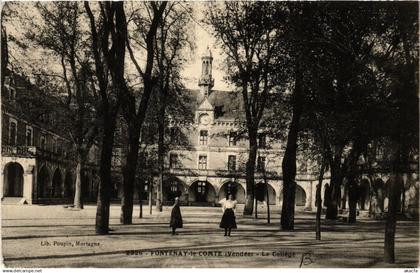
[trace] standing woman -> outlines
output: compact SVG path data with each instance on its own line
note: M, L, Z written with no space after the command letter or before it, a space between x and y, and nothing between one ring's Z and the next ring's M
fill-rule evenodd
M224 228L225 232L224 236L231 236L231 230L232 228L236 229L237 227L235 216L235 212L237 201L233 200L233 196L231 193L228 197L228 201L227 199L223 204L223 211L224 213L220 224L220 228Z
M177 197L176 196L175 201L171 212L170 227L172 227L172 235L175 235L176 228L181 228L183 227L183 223L180 209L179 198Z

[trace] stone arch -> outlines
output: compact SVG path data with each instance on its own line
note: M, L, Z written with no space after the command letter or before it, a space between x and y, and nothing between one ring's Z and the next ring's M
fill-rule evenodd
M245 203L246 196L245 195L245 190L243 186L239 183L234 181L228 180L223 183L219 190L218 195L218 199L221 200L227 198L227 197L231 193L236 201L241 204Z
M276 203L276 194L275 189L268 183L260 182L256 184L255 189L255 197L257 200L262 202L263 201L267 202L267 196L266 192L268 188L268 192L269 204L271 205L275 205Z
M71 198L73 195L74 197L74 177L71 171L67 171L65 175L64 186L64 197L69 198Z
M307 196L305 191L300 185L296 184L295 197L295 205L298 206L305 206L306 202L306 198Z
M189 193L189 200L190 202L201 203L214 203L216 200L216 191L213 185L206 180L207 181L197 180L190 185L188 195Z
M187 202L188 200L188 191L186 194L186 189L188 189L188 187L182 180L175 176L169 176L164 182L162 187L163 201L173 203L174 199L177 197L179 198L181 202Z
M51 172L47 165L45 164L39 169L37 177L37 196L40 197L49 197L50 195L51 176Z
M57 167L53 175L52 182L52 196L55 197L62 197L63 189L63 176L61 170L58 168Z
M4 168L4 177L3 196L6 197L23 197L23 187L24 177L23 179L24 171L22 165L16 162L9 162L11 163L6 164Z

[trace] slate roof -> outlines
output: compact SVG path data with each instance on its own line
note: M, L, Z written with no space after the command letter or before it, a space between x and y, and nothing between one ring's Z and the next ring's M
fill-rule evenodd
M208 101L213 107L215 115L215 120L230 120L234 119L243 120L245 117L243 109L241 94L238 92L232 92L213 90L208 97ZM200 90L185 90L190 96L191 105L188 106L192 113L196 113L195 112L202 104L205 98L200 94ZM203 106L207 106L206 102Z

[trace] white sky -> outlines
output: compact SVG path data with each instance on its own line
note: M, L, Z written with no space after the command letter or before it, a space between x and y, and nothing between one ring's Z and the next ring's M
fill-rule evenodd
M195 32L196 50L192 59L189 64L184 67L183 76L185 80L185 84L188 89L198 89L198 80L201 74L201 57L208 46L209 46L213 56L213 70L212 72L215 83L213 89L218 90L228 91L232 90L224 79L226 75L222 67L223 61L226 57L224 56L220 47L216 43L216 39L211 34L207 27L200 22L200 20L203 16L203 12L207 5L206 3L200 2L194 2L195 13L197 17L195 24Z
M209 3L199 1L191 3L194 9L195 20L193 24L195 27L191 30L195 35L195 40L196 46L195 51L191 55L191 59L185 66L182 73L185 86L189 89L199 89L198 85L198 81L201 74L201 57L206 50L207 46L209 46L212 52L213 58L213 77L215 81L213 89L218 90L229 91L233 89L229 85L224 79L226 75L222 67L223 61L226 57L223 54L221 48L217 46L215 38L211 34L208 26L204 25L201 21L205 13L203 13L208 6ZM41 58L42 54L32 48L20 55L13 47L9 49L15 58L17 58L19 63L24 66L30 65L32 62L41 63L50 60L47 58ZM8 32L12 33L18 37L20 36L19 32L23 31L21 22L12 19L8 24ZM21 6L22 12L30 12L34 9L33 2L26 2L24 6ZM138 56L138 61L142 62L142 55ZM57 64L57 69L61 71L61 67ZM51 63L45 65L51 68ZM127 56L127 63L131 63L128 58Z

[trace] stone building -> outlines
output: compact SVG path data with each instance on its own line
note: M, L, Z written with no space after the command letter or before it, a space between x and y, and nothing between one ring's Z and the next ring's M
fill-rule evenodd
M241 94L237 92L229 92L213 90L214 82L212 75L212 66L213 58L211 53L209 49L202 57L202 72L198 83L200 90L186 90L193 101L189 107L194 117L192 121L179 121L171 120L169 126L171 130L180 130L188 140L188 147L177 147L175 139L170 151L167 156L167 179L163 184L163 201L171 201L176 196L180 196L181 202L193 205L216 205L230 193L234 195L239 203L244 203L246 194L245 165L248 154L248 140L242 131L245 125ZM267 202L266 185L268 189L268 199L270 204L281 204L282 197L281 160L284 149L280 142L269 137L263 127L258 134L258 150L255 179L256 183L256 195L260 202ZM300 160L298 168L296 195L296 205L304 207L309 209L314 206L316 178L308 172L305 160Z
M52 99L29 82L26 78L8 71L2 92L1 131L2 140L0 189L3 204L28 203L26 204L39 203L49 204L54 203L65 203L72 202L74 193L75 167L72 158L72 149L70 141L63 135L63 131L57 123L57 115L60 111L51 112L48 103ZM85 173L84 193L86 197L93 197L95 186L92 177L93 177L95 161L91 154L90 159L91 169ZM38 101L44 105L38 110L36 106Z
M194 117L192 121L170 120L170 130L180 130L190 145L176 146L176 139L171 140L172 146L167 155L166 170L166 179L163 184L163 201L169 203L178 195L184 204L195 205L216 205L231 192L240 203L244 203L246 194L245 165L248 154L248 140L243 135L245 125L241 94L237 92L228 92L213 90L214 82L212 75L212 66L213 58L211 53L208 49L202 57L202 72L198 83L200 90L187 90L193 102L189 106L191 113ZM266 128L261 128L258 137L258 151L255 178L256 185L255 192L257 200L266 204L268 198L269 203L273 205L282 205L282 185L281 162L284 151L284 143L269 137L266 133ZM389 160L379 146L377 153L378 160L371 169L361 166L363 174L359 183L359 193L360 197L358 208L364 210L369 210L372 199L377 203L374 208L381 212L387 209L387 183L390 178ZM296 206L310 210L315 207L315 200L317 180L316 170L311 162L302 155L298 155L297 165L296 188ZM411 208L418 211L418 202L415 198L407 196L418 196L418 156L413 156L413 171L408 177L401 194L402 210ZM341 195L343 200L339 206L343 209L348 208L348 190L344 182ZM322 199L326 189L329 185L329 172L324 175L322 194ZM150 183L146 183L146 191L150 189Z

